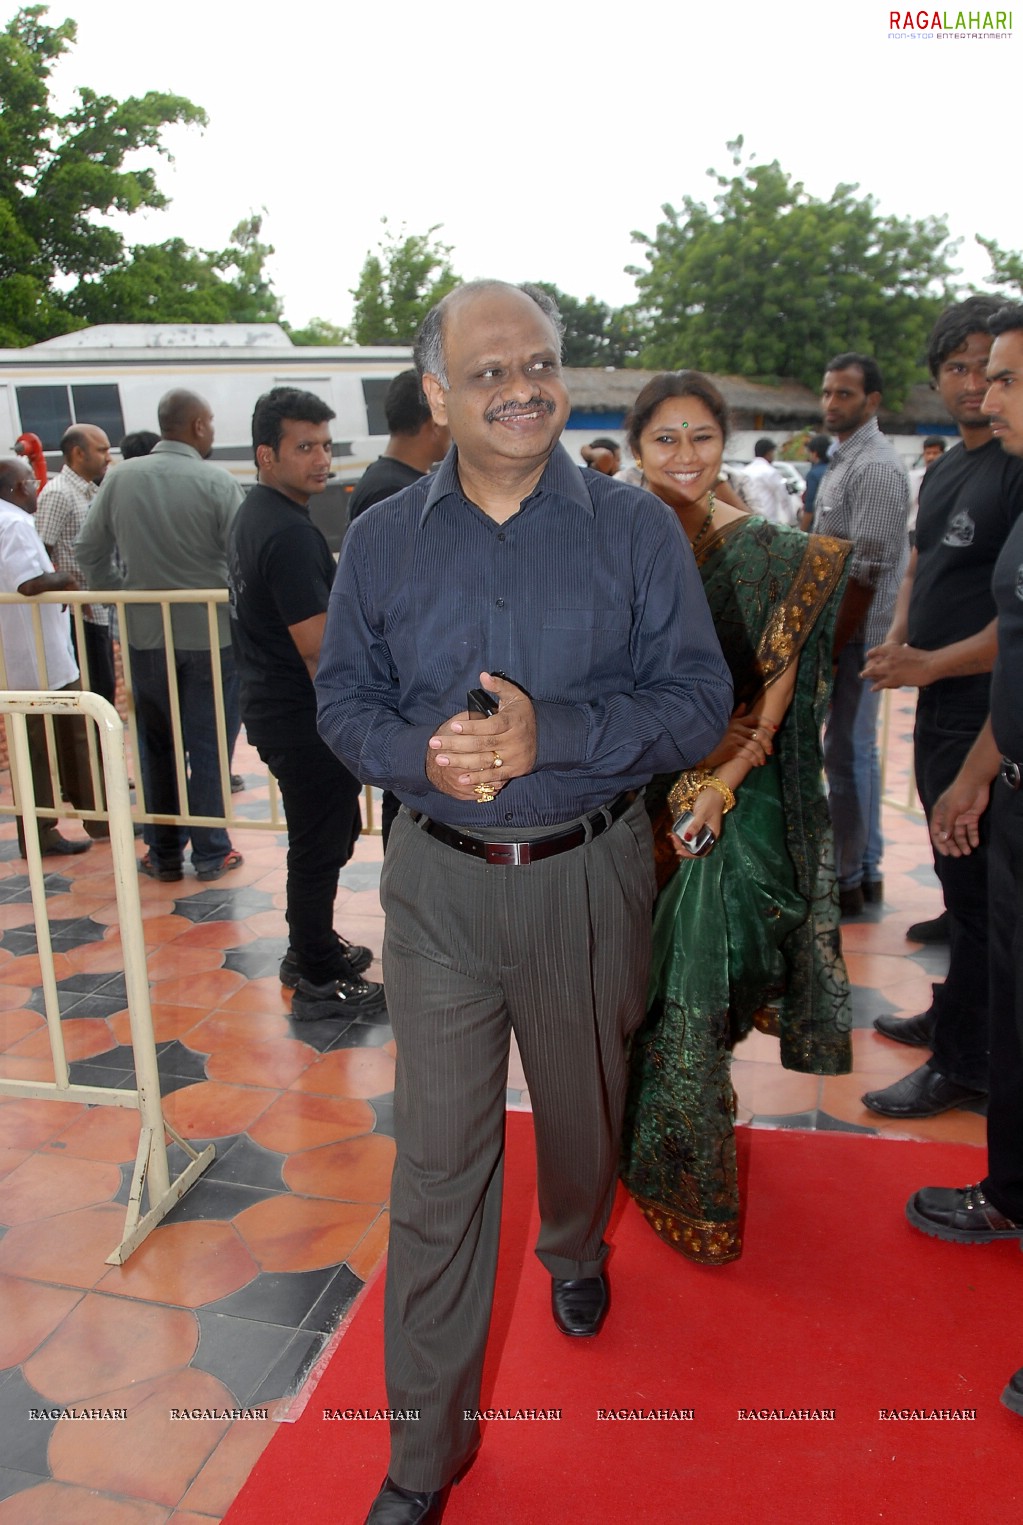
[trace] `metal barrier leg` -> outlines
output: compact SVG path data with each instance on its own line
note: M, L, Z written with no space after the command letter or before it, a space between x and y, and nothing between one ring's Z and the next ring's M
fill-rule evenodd
M121 1264L161 1220L216 1157L212 1144L198 1152L164 1121L150 1001L122 722L113 707L95 693L40 693L0 694L0 711L13 715L14 757L25 820L29 873L55 1080L51 1082L0 1079L0 1094L138 1108L140 1115L140 1135L123 1239L107 1258L108 1264ZM29 760L26 718L29 714L88 715L96 721L101 747L115 885L124 958L124 970L136 1076L135 1091L72 1084L68 1071L52 957L42 863L36 827L36 808ZM191 1159L174 1181L170 1181L166 1142L168 1132ZM148 1210L141 1216L143 1188L148 1196Z

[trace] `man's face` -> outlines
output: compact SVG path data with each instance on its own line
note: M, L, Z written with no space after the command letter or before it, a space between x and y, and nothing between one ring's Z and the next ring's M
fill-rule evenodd
M987 370L989 385L983 401L983 412L990 418L992 435L1000 440L1004 449L1015 456L1023 456L1023 330L1013 330L995 338L991 348Z
M987 366L992 344L991 336L983 331L969 335L965 344L948 356L939 366L935 379L936 388L943 402L956 424L967 429L987 429L988 423L981 408L987 388ZM923 455L927 458L926 447Z
M943 451L940 446L929 446L925 445L922 452L925 469L929 467L942 457Z
M73 451L72 469L84 480L98 485L102 480L110 464L110 443L104 431L95 426L88 426L86 430L87 444Z
M261 482L276 489L294 501L305 504L312 495L323 492L330 480L332 457L330 422L315 423L287 418L283 421L282 436L276 453L268 446L259 446L257 456Z
M21 469L21 474L12 488L10 500L24 511L30 514L35 514L37 508L38 484L32 469L27 462L20 460L16 463Z
M208 459L212 452L215 434L213 423L213 414L211 408L207 407L196 415L193 425L193 435L195 447L203 459Z
M444 315L444 349L449 388L443 388L436 376L425 375L423 385L436 422L450 426L451 436L466 463L490 471L519 462L525 466L546 460L567 422L570 404L562 379L559 339L550 321L526 293L496 287L453 300Z
M825 372L821 395L823 422L827 432L835 434L840 440L848 437L876 414L881 400L881 393L866 393L862 372L857 366Z

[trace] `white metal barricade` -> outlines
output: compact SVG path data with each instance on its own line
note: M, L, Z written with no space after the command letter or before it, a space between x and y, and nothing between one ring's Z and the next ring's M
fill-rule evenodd
M0 1094L25 1098L67 1100L137 1109L140 1115L140 1136L122 1241L106 1259L109 1264L121 1264L215 1159L212 1144L199 1153L164 1120L151 1012L126 761L123 724L112 705L93 693L0 692L0 712L4 715L19 807L24 816L29 875L54 1075L54 1081L31 1081L0 1077ZM36 819L53 815L52 807L37 807L33 787L27 728L28 716L88 716L97 724L107 807L136 1079L136 1090L71 1083L64 1044ZM170 1179L165 1138L168 1133L190 1159L173 1183ZM148 1210L142 1214L143 1187L148 1193Z

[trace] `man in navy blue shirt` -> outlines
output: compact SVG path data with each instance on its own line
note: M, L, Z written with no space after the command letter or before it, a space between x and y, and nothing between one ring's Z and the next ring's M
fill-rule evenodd
M388 1389L392 1418L390 1470L368 1519L376 1525L439 1521L449 1485L479 1447L478 1406L498 1243L507 1062L512 1030L520 1048L534 1112L541 1221L537 1254L551 1276L554 1321L566 1335L594 1335L607 1309L604 1232L614 1197L626 1074L626 1039L645 1013L653 888L652 843L640 791L654 774L681 770L707 755L728 724L732 690L690 549L675 517L658 499L573 464L558 442L570 409L562 378L558 310L540 291L484 281L456 289L428 316L417 344L416 362L436 421L449 425L454 446L437 472L360 518L349 532L330 603L317 682L320 733L362 780L390 786L405 805L393 827L382 877L385 989L397 1043L394 1174L385 1321ZM468 713L466 691L482 684L500 703L489 719Z

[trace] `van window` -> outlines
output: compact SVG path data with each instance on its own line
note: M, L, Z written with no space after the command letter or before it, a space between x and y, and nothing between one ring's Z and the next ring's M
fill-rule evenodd
M384 408L384 400L393 378L363 378L362 384L368 419L368 435L389 435Z
M72 422L67 386L18 386L16 390L22 430L37 435L40 439L44 450L58 450L62 436Z
M16 388L22 430L39 436L44 450L57 451L67 428L74 422L92 424L104 430L111 442L116 446L125 433L123 413L117 384L80 384L82 385L20 386Z
M125 433L124 418L117 384L82 384L72 386L73 409L76 422L92 424L102 429L116 448Z

